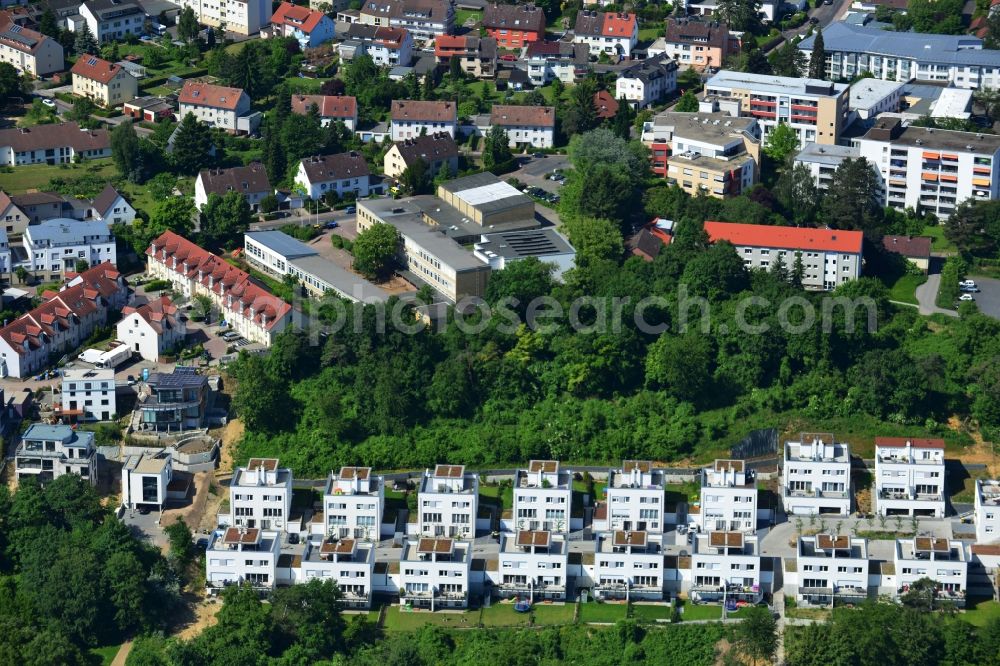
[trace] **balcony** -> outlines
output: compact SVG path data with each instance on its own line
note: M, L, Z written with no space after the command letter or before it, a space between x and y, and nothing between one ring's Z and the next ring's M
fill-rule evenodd
M825 491L820 489L804 490L791 490L786 487L783 494L787 497L834 499L846 499L849 494L845 491Z

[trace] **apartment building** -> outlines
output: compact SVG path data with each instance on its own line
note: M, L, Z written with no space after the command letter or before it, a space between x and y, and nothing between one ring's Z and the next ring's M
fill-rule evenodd
M531 460L527 468L516 470L513 491L513 511L515 530L520 531L547 531L564 534L569 534L572 505L572 474L570 470L561 469L559 461Z
M121 488L122 496L122 506L131 511L144 507L162 511L168 498L168 491L173 475L173 470L171 454L165 451L152 454L146 453L127 456L122 466Z
M281 545L281 534L276 531L245 527L226 527L214 531L210 537L205 556L206 564L206 583L209 588L221 588L226 586L247 584L259 589L273 589L276 584L276 571Z
M115 419L117 415L115 373L113 369L99 369L69 368L62 371L59 401L54 407L57 414L74 421L109 421Z
M471 540L475 538L478 509L478 495L479 483L476 473L466 473L464 465L435 465L433 472L425 470L419 489L419 531L422 536L447 537Z
M270 34L281 37L294 37L298 42L301 49L314 48L334 38L335 34L335 21L322 11L314 10L287 2L282 2L271 17L271 27ZM262 36L266 36L269 31L262 31Z
M351 539L367 542L378 542L384 513L384 495L385 489L383 477L372 473L372 468L345 466L340 469L338 474L331 473L327 480L323 497L323 505L324 535L342 539Z
M607 523L601 528L611 531L638 531L653 534L660 534L664 532L665 496L665 479L663 470L654 468L650 461L626 460L619 469L609 469L606 491Z
M643 531L619 531L597 533L595 537L594 570L594 594L596 598L607 600L662 600L664 587L664 568L665 562L661 535L650 534Z
M134 222L136 215L134 207L109 183L96 198L92 201L93 217L110 225L120 224L129 225Z
M400 9L392 13L389 19L390 25L394 28L407 30L415 38L426 42L440 36L452 33L454 28L455 3L450 0L402 0ZM379 0L369 0L362 6L362 12L369 6L377 4ZM386 3L392 3L394 0L380 0Z
M351 538L338 539L311 537L306 541L299 568L301 575L299 582L306 583L314 579L335 582L340 593L340 602L349 608L369 608L372 602L375 559L375 544Z
M352 96L336 95L304 95L296 94L291 96L291 109L293 114L308 115L314 106L320 119L321 126L326 127L336 122L342 122L347 129L353 132L357 128L358 116L356 98Z
M381 27L356 23L351 23L345 35L346 40L338 47L342 57L347 60L360 53L367 53L376 65L385 67L408 66L412 60L414 48L413 36L404 28ZM354 53L348 57L349 51Z
M863 121L872 121L882 113L894 113L899 111L904 101L903 97L904 83L869 78L865 78L852 85L849 92L849 109L852 115Z
M172 373L152 372L140 386L132 425L136 430L174 433L203 428L205 424L208 387L207 377L198 374L193 366L176 366Z
M116 325L117 339L146 361L157 362L160 357L175 351L183 346L187 335L186 321L167 294L153 299L137 298L121 311L122 317Z
M231 524L237 527L280 531L285 530L292 531L293 527L290 523L293 475L290 469L280 468L278 459L268 458L251 458L245 467L236 467L230 486Z
M407 540L404 544L400 562L400 602L428 608L432 611L441 608L464 608L468 606L472 552L471 542L445 538L421 538L416 540Z
M936 584L936 601L951 604L959 608L964 608L967 585L968 561L965 551L965 545L960 541L926 536L895 540L894 558L896 589L897 597L906 594L914 583L928 577Z
M757 524L757 490L755 484L755 475L752 470L746 470L745 461L737 460L716 459L712 466L701 469L700 512L696 519L703 531L736 532L755 533Z
M552 148L554 144L555 124L555 107L504 105L494 104L492 108L490 119L491 126L500 126L507 132L510 147Z
M740 102L740 115L756 117L762 128L765 137L780 123L784 123L797 132L800 148L809 143L832 145L838 143L841 133L847 126L849 93L847 84L801 78L782 77L722 70L707 81L705 91L706 97L716 97Z
M65 216L64 209L66 202L61 195L43 192L35 192L18 195L8 195L0 190L0 219L4 224L4 231L9 235L21 236L28 225L47 219Z
M650 148L653 173L669 180L691 195L702 193L718 198L738 196L759 180L761 153L761 129L755 118L735 118L723 113L706 113L662 112L644 124L641 140Z
M99 44L126 39L133 35L137 37L143 32L143 24L146 18L146 14L141 5L135 0L89 0L80 5L79 11L80 15ZM74 23L67 24L72 27Z
M940 439L924 439L900 437L877 437L875 441L875 507L878 514L884 516L902 516L943 518L945 514L945 478L944 441Z
M265 167L258 161L249 165L222 169L206 169L199 172L195 182L195 205L198 210L203 210L212 194L223 197L230 192L237 192L241 194L253 212L259 212L261 201L274 191L269 181Z
M634 109L643 109L659 102L677 90L677 63L666 57L649 58L620 72L616 81L616 100L626 100Z
M859 277L862 265L863 232L853 231L744 224L709 221L704 225L711 242L726 241L732 244L749 269L770 270L779 259L790 272L793 268L797 258L801 258L804 271L802 281L803 288L818 290L831 290L844 283Z
M836 171L846 159L858 159L861 151L856 147L836 145L825 145L810 143L800 150L794 159L795 166L802 165L808 168L818 190L825 191L829 190L833 184Z
M218 308L231 328L247 339L269 347L275 338L292 320L291 306L251 280L248 274L175 233L168 231L155 239L147 250L147 274L152 277L169 280L177 291L188 297L201 293L212 299L214 307Z
M617 12L601 12L586 10L580 10L577 15L574 32L574 42L587 45L592 56L598 56L603 53L619 60L631 57L632 51L638 45L638 22L635 14Z
M782 499L785 512L790 515L806 515L829 514L845 516L850 514L852 506L851 466L849 444L837 442L831 433L803 433L797 441L785 441L782 470Z
M860 140L860 153L880 174L883 181L884 203L898 210L909 208L934 214L945 220L965 200L985 201L1000 198L1000 136L901 125L899 118L880 118Z
M0 19L0 61L12 65L19 73L33 77L44 76L64 69L64 49L57 40L13 22Z
M302 159L297 170L296 183L307 197L313 200L319 200L329 193L334 193L338 198L351 193L355 198L369 196L372 186L371 175L367 162L362 154L354 151L332 155L318 155Z
M106 129L88 130L80 128L76 122L67 122L24 128L0 129L0 166L18 166L30 164L72 164L79 154L80 158L94 159L111 156L109 133Z
M456 174L458 167L458 148L453 138L445 132L425 135L395 143L386 153L383 160L383 172L390 178L400 178L405 170L411 167L418 161L423 161L426 165L428 174L433 178L443 169L447 174Z
M451 59L458 59L461 71L467 75L476 78L493 78L496 72L497 52L497 41L491 37L480 37L472 35L458 36L442 35L434 40L434 50L435 60L439 65L450 66Z
M95 56L83 54L79 57L72 67L72 91L74 95L88 98L98 105L107 108L117 107L135 98L138 93L138 81L121 65L109 62Z
M110 232L107 223L93 220L81 221L64 218L53 218L25 228L22 241L27 257L26 268L48 280L60 280L65 273L75 272L77 261L82 260L92 266L107 262L115 264L117 260L115 236Z
M394 142L416 137L422 134L433 134L445 132L454 139L457 126L457 107L455 101L437 101L393 100L391 106L391 137Z
M983 41L970 35L944 35L907 32L888 32L877 27L865 26L844 22L833 22L822 30L826 58L825 71L828 78L849 80L862 73L871 73L877 79L906 82L911 80L945 82L956 87L976 90L985 87L1000 88L1000 52L984 48ZM798 48L808 61L811 57L815 36L810 36L799 43Z
M796 565L798 581L796 600L802 604L832 607L837 602L856 604L869 598L869 553L866 539L848 535L819 534L811 536L799 536L797 540Z
M518 49L543 40L545 34L546 22L543 10L533 4L494 4L486 5L482 20L482 26L501 48L508 49Z
M976 530L976 543L981 544L987 544L997 542L1000 538L1000 481L993 479L975 479L974 519Z
M526 66L529 80L534 86L543 86L557 79L566 84L573 84L589 75L590 70L588 45L562 41L551 42L541 41L532 41L525 48L520 61Z
M694 600L724 602L730 598L756 604L762 599L764 588L762 581L762 560L757 536L738 530L731 531L712 530L695 536L691 558L691 577L689 594Z
M110 262L93 267L70 280L58 293L42 295L44 302L0 329L0 377L26 377L48 366L52 355L60 355L76 348L98 327L106 325L109 312L120 309L125 303L128 291L124 279Z
M97 481L96 452L94 433L85 431L78 432L67 425L32 424L21 436L21 440L16 449L14 459L15 471L18 482L23 482L27 477L32 477L43 483L67 474L75 474L95 485Z
M495 588L500 596L526 598L533 603L537 600L566 600L568 592L569 551L565 536L547 531L519 531L515 533L506 532L501 534L497 565L499 578Z
M6 230L0 229L0 275L11 272L13 268L13 258Z
M270 23L272 14L272 3L268 0L178 0L178 4L184 7L191 7L199 23L216 28L224 27L225 31L248 37L256 34Z
M249 132L254 128L250 126L251 101L248 95L241 89L185 80L178 97L179 111L178 115L181 120L190 114L205 124L223 129L233 133L238 131Z
M706 21L693 18L668 18L663 42L663 53L682 67L703 71L708 68L719 67L733 54L738 53L740 46L739 38L731 34L727 24L716 21Z

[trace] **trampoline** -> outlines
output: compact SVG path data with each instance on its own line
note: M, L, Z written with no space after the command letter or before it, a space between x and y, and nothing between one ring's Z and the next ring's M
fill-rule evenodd
M521 613L525 613L530 611L532 605L530 601L526 600L517 600L514 605L515 612Z

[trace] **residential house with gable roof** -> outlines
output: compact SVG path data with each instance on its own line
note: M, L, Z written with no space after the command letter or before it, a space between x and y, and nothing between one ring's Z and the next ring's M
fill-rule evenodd
M510 49L519 49L533 43L544 39L546 23L544 13L542 9L533 4L494 4L487 5L483 13L482 26L501 48Z
M203 210L208 201L209 197L213 194L223 197L230 192L239 192L246 200L252 211L257 212L260 208L260 201L273 192L265 167L260 162L255 162L250 165L225 169L208 169L200 171L195 183L195 205L198 210Z
M577 15L574 33L574 42L588 45L591 56L598 56L603 53L618 59L629 58L638 43L638 22L635 14L618 12L601 12L582 10Z
M111 156L109 133L106 129L89 130L81 128L76 122L65 122L31 127L0 129L0 166L17 166L31 164L47 164L52 165L73 163L77 156L93 159Z
M356 128L358 120L357 102L355 97L342 95L308 95L294 94L291 98L291 109L293 114L308 115L315 105L320 119L321 126L326 127L335 122L342 122L347 129L353 132Z
M261 30L262 36L267 36L268 32L275 36L286 37L295 37L302 49L313 48L333 39L335 35L335 25L333 20L322 11L314 10L287 2L282 2L271 18L271 31Z
M241 89L185 80L178 98L179 108L179 119L183 120L190 112L199 120L211 126L227 130L232 133L253 131L257 127L251 120L251 101L248 95Z
M357 197L368 196L372 187L370 171L366 159L359 153L352 151L338 154L307 157L300 161L295 183L302 186L309 199L318 200L330 191L340 196L350 193Z
M445 132L428 134L396 142L386 153L383 162L383 171L389 178L399 178L406 169L412 166L419 160L426 162L429 174L432 178L442 169L446 169L448 173L457 173L458 165L458 148L453 138Z
M573 84L590 74L589 53L588 44L559 41L552 42L532 41L525 48L522 55L522 62L526 65L529 81L536 86L543 86L557 79L566 84Z
M342 58L349 60L359 53L367 53L376 65L389 67L409 65L413 57L413 37L407 29L354 23L349 26L344 41L337 47Z
M107 108L116 107L134 99L138 93L138 81L123 67L116 63L112 63L92 55L84 54L78 57L71 70L73 91L74 95L87 98L99 105Z
M160 357L182 345L187 335L186 320L166 294L150 300L137 299L122 310L122 318L116 325L117 339L125 344L146 361L157 362Z
M490 120L491 127L496 126L502 127L507 133L510 146L530 146L534 148L550 148L554 146L555 124L555 108L542 106L493 105Z
M454 36L443 35L435 39L434 51L436 62L441 65L450 65L450 61L455 57L459 60L461 71L475 78L493 78L496 72L497 54L497 41L491 37L480 37L473 35Z
M659 58L649 58L620 72L616 82L616 96L619 100L624 99L634 108L639 109L646 108L660 101L677 89L677 63L665 57Z
M109 183L92 202L92 208L95 219L102 221L110 225L119 224L131 225L134 221L137 214L133 206Z
M454 138L457 127L457 104L453 101L393 100L391 106L391 137L394 142L416 137L422 134L431 134L445 132Z
M0 61L10 64L19 72L33 77L44 76L64 69L64 50L61 44L55 39L6 19L0 18Z
M682 67L688 67L700 71L714 67L721 67L730 55L737 53L740 47L739 39L731 33L727 24L723 22L699 20L694 18L668 18L662 52Z

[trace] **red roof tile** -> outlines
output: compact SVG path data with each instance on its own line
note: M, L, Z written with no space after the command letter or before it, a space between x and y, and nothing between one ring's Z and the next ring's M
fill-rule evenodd
M862 253L863 232L799 227L792 227L707 221L703 224L711 242L727 241L737 246L747 246L796 250L827 251L849 253Z
M299 29L305 34L309 34L319 23L326 16L323 12L292 4L288 2L282 2L276 11L272 14L271 22L276 25L287 25Z
M357 115L357 107L356 98L352 96L330 95L293 95L291 99L291 107L293 113L304 115L308 114L310 108L314 105L316 106L320 117L329 118L356 119Z
M554 127L555 123L555 107L516 105L499 105L495 104L492 108L491 119L491 124L503 126L515 126Z
M77 60L71 70L73 75L96 81L104 85L106 85L122 71L122 66L102 59L95 56L83 54Z
M598 117L604 119L608 119L614 117L618 112L619 104L608 91L602 90L594 94L594 104Z
M184 83L178 99L178 104L186 104L233 110L237 108L241 97L245 92L241 89L214 85L187 80Z
M888 251L897 253L906 257L921 258L929 258L931 251L932 239L929 237L896 236L886 235L882 240L884 248Z

